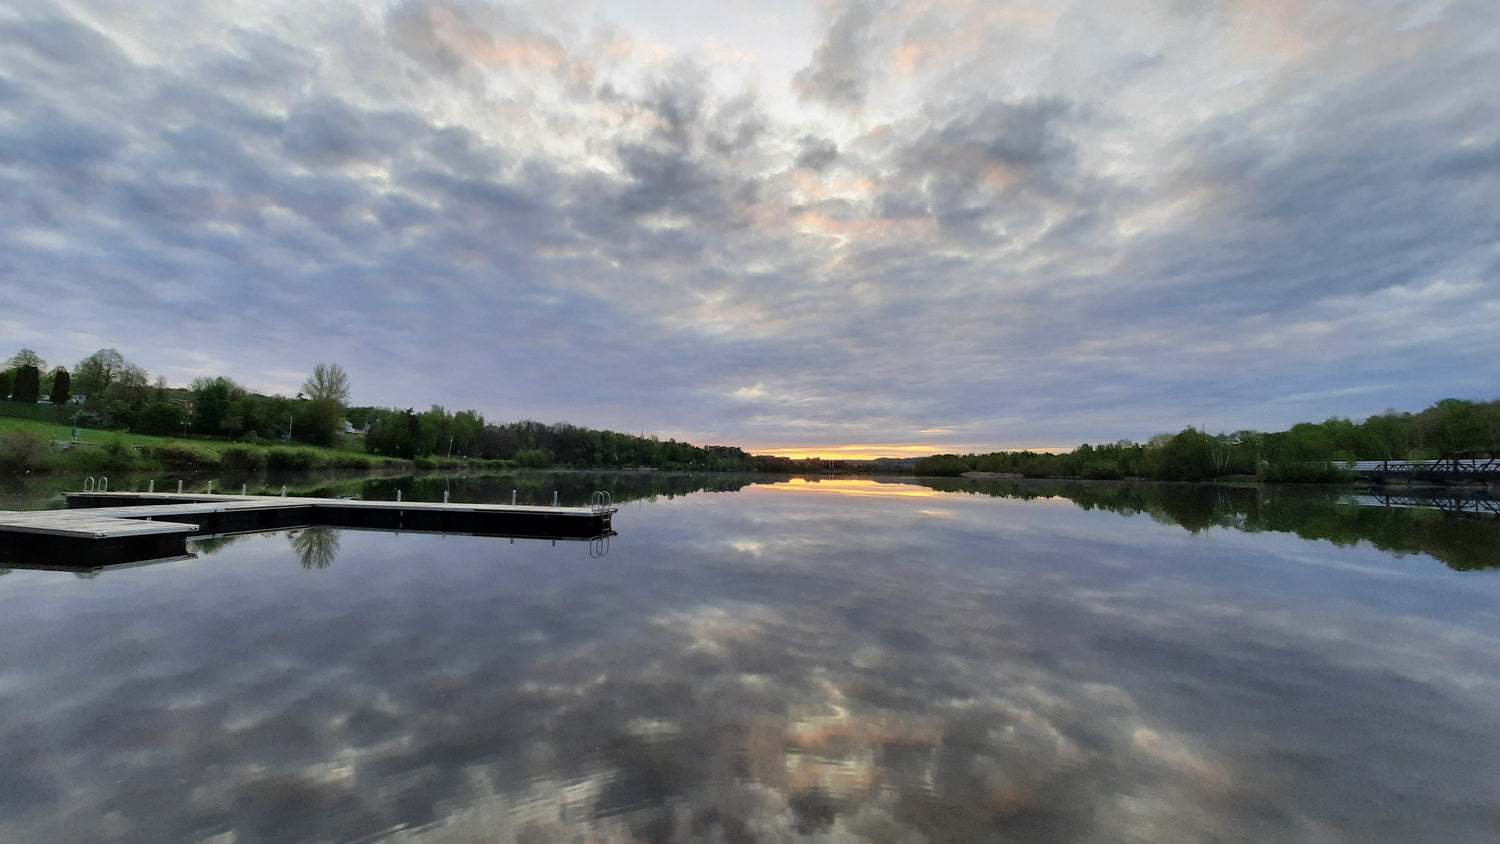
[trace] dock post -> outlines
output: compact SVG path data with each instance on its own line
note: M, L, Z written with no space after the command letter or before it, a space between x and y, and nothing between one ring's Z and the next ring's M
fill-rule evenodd
M559 506L559 496L558 491L554 490L554 495L552 505L553 507Z
M247 483L242 483L241 495L247 495Z
M281 497L286 497L287 491L287 486L284 484L281 490Z
M212 494L213 483L211 479L207 484L207 494Z
M148 482L148 493L154 493L154 478Z
M512 506L516 505L517 501L517 491L513 489L512 493L511 504Z
M181 494L183 490L183 481L179 480L177 487L177 494Z
M398 489L396 491L396 502L399 503L402 501L402 490Z
M443 503L445 504L449 503L449 491L445 490L443 494Z

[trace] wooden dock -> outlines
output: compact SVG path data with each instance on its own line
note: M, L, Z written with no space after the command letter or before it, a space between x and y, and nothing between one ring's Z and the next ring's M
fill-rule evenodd
M197 537L316 526L523 538L592 540L612 535L611 517L616 510L603 495L590 507L559 507L433 502L398 502L266 496L115 492L65 493L68 509L37 511L0 511L0 561L48 562L66 567L90 568L157 558L180 557L187 553L187 540Z

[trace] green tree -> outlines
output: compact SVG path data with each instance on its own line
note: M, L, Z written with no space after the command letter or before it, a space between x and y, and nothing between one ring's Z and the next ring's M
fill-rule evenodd
M4 371L0 371L0 400L8 400L12 393L15 375L15 371L8 369Z
M178 405L168 402L156 402L145 407L138 416L135 427L143 433L164 436L184 433L182 423L188 418L186 412Z
M37 366L26 364L17 368L12 387L11 400L20 403L35 404L40 397L40 374Z
M374 416L365 439L366 450L371 453L394 457L410 459L416 456L415 447L420 421L412 408L401 410L384 411L381 415Z
M109 348L99 350L82 360L73 369L73 380L76 391L95 401L102 401L104 392L119 378L121 371L128 363L116 349Z
M308 400L298 414L302 423L300 438L308 442L323 445L331 444L339 432L350 390L347 376L341 365L320 363L315 365L312 375L302 384L302 390Z
M245 390L230 379L221 376L213 378L197 378L190 385L194 404L193 423L195 430L204 435L238 435L238 431L227 430L229 421L237 402L243 397Z
M56 405L64 405L68 403L71 397L70 388L71 378L67 369L60 366L54 370L50 396L52 403Z

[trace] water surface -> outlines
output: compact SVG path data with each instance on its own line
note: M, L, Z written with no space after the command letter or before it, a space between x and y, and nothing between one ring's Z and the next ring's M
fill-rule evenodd
M996 496L997 486L827 481L748 485L736 492L649 498L622 507L607 557L591 558L587 544L313 529L200 542L196 559L82 575L17 569L0 578L0 838L18 841L604 840L763 841L1490 841L1500 834L1500 572L1440 559L1448 546L1348 533L1365 509L1318 500L1222 502L1223 491L1181 491L1171 499L1082 501L1055 488ZM1401 516L1440 538L1477 529L1420 515ZM1320 528L1283 526L1281 510L1315 513ZM1489 527L1460 550L1483 563Z

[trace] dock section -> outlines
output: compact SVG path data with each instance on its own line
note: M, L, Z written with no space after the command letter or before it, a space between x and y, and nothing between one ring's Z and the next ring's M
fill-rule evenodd
M616 510L601 498L591 507L561 507L433 502L397 502L269 496L110 492L65 493L68 509L40 511L0 511L0 560L68 561L64 564L91 567L186 555L188 540L195 537L317 526L522 538L591 540L612 535L611 517Z

